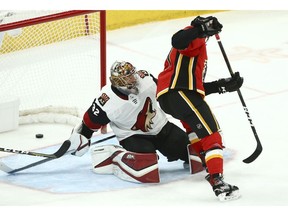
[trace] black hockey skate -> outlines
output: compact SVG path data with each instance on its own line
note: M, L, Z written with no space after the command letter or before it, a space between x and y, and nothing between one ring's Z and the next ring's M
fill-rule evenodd
M225 201L238 199L240 196L239 192L239 188L236 186L225 183L223 179L223 175L219 174L215 174L211 177L209 173L205 178L211 185L215 194L219 199L221 201Z

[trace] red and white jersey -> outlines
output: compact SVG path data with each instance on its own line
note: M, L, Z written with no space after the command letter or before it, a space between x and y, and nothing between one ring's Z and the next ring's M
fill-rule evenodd
M160 109L156 100L156 84L148 73L147 71L138 71L137 74L139 93L137 94L121 95L113 90L112 85L107 85L101 89L100 97L96 98L91 106L84 115L84 122L90 129L97 129L102 125L109 123L118 140L120 141L132 135L139 134L154 135L158 134L163 127L168 121L165 113Z

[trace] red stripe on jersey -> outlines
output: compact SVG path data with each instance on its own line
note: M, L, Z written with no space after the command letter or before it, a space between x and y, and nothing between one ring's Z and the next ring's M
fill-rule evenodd
M88 112L85 112L83 119L84 122L86 126L93 130L99 129L103 126L102 125L95 123L93 123L89 116Z

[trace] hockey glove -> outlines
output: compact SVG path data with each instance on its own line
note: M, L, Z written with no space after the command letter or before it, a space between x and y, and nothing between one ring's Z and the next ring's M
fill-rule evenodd
M71 145L69 149L69 151L74 151L70 154L73 155L78 156L80 157L84 155L89 149L91 143L90 139L86 138L84 135L80 134L81 132L82 124L77 126L76 126L72 131L71 135L69 139L71 143Z
M216 17L211 16L204 18L206 17L197 16L191 23L192 26L196 27L200 27L200 36L198 37L207 37L212 36L221 32L223 25L220 23L218 21Z
M224 79L219 79L217 82L219 95L220 94L227 92L233 92L238 90L242 85L244 80L242 76L241 78L239 72L236 72L233 76L233 77L228 78Z

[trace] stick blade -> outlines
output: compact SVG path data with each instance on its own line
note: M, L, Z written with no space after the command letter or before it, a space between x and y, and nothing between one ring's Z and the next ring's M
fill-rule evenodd
M0 170L7 173L10 173L13 169L7 166L7 165L0 161Z
M263 149L262 145L257 145L257 147L253 153L247 158L242 161L245 163L250 163L257 159L259 155L260 155Z
M65 140L63 144L61 146L58 151L54 153L55 157L58 158L62 156L67 152L70 147L71 143L70 140Z

